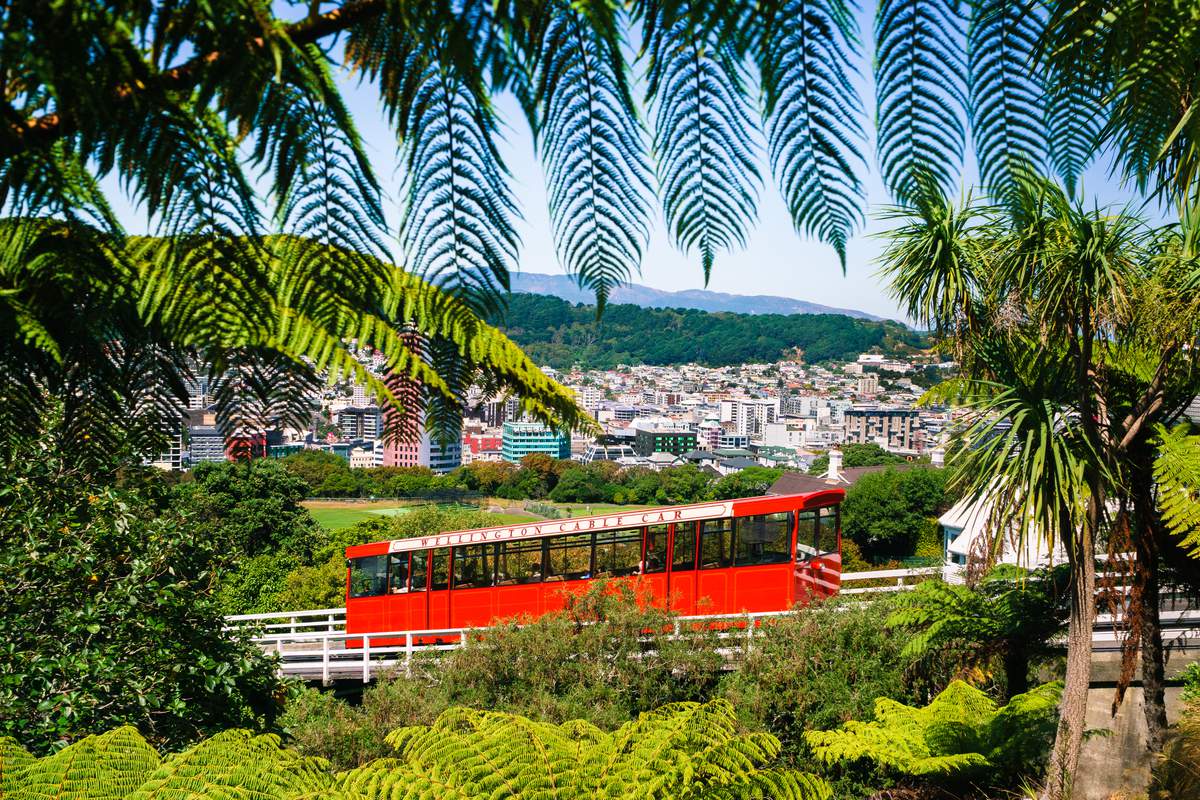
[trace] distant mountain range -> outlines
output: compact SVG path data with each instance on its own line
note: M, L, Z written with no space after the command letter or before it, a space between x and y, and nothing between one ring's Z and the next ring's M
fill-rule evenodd
M704 290L664 291L638 284L629 284L614 290L608 302L615 304L630 304L648 308L682 308L748 314L834 314L875 321L884 319L858 310L832 307L788 297L765 295L740 295ZM591 292L581 289L570 276L513 271L510 275L513 293L526 293L557 297L572 303L594 304L595 298Z

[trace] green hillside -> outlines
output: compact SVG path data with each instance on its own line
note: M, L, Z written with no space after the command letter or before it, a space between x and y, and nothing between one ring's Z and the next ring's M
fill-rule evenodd
M574 305L559 298L527 294L512 294L501 326L536 362L563 369L578 364L586 368L610 368L619 363L661 365L692 362L713 366L776 361L799 350L807 363L852 359L860 353L877 348L888 354L903 354L926 345L923 337L894 321L877 322L838 315L756 315L683 309L652 309L631 305L609 305L598 323L594 305Z

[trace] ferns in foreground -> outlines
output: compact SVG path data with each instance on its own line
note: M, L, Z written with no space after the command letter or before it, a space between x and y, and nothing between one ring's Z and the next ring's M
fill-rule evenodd
M1159 503L1164 523L1169 531L1180 538L1182 546L1188 549L1193 557L1200 555L1200 436L1190 434L1189 426L1181 425L1171 429L1159 424L1156 428L1158 439L1158 450L1153 469L1159 495Z
M1007 705L1000 707L980 690L955 680L926 707L910 707L886 698L877 698L874 721L849 721L837 731L810 731L804 735L818 758L829 764L869 761L898 774L918 778L939 778L990 785L1012 785L1024 775L1031 775L1042 765L1055 729L1061 684L1049 683L1013 698Z
M59 752L36 761L10 739L0 738L0 792L13 800L114 800L207 796L268 800L317 797L350 800L441 798L472 800L501 796L509 798L628 798L827 800L832 795L826 782L807 774L768 767L780 751L778 741L768 734L738 734L732 708L722 700L705 704L679 703L645 714L610 734L580 720L556 726L513 715L458 708L445 711L433 725L398 729L387 738L396 754L345 773L333 774L323 759L306 758L281 747L278 737L228 730L184 752L162 759L129 727L79 741Z

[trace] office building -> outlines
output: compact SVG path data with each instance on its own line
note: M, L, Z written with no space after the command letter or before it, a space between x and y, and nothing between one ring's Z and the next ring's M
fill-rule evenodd
M677 456L696 450L698 441L696 432L688 430L681 430L669 428L652 427L643 429L638 427L635 434L634 448L638 455L646 457L656 453L669 453Z
M912 409L851 408L844 412L845 440L849 442L862 443L875 443L889 451L910 452L914 451L919 443L920 424L919 411Z
M570 436L565 433L557 432L540 423L526 422L505 422L502 428L502 458L506 461L517 463L525 456L534 453L543 453L555 458L566 459L570 457Z

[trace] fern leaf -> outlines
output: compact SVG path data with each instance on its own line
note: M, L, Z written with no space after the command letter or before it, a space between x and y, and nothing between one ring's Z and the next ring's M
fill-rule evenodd
M875 54L877 149L882 176L894 196L907 203L919 188L916 184L921 174L929 175L944 192L951 191L959 176L966 144L967 67L962 55L965 23L959 0L882 0L877 10L875 26Z
M998 199L1005 199L1014 189L1015 183L1041 173L1045 166L1047 134L1044 108L1045 86L1037 67L1039 41L1045 25L1045 13L1040 7L1017 0L983 0L973 5L967 43L970 77L970 113L980 175L984 187Z
M640 269L641 254L649 236L649 183L641 132L627 85L616 20L602 15L613 12L607 7L590 7L590 16L565 0L550 0L538 46L534 97L537 110L536 141L547 173L550 213L559 259L581 286L595 292L599 314L613 289Z
M443 289L462 296L479 311L496 311L509 287L509 264L515 262L518 242L511 220L517 211L495 143L496 123L489 103L461 83L444 65L414 56L413 69L419 72L419 85L414 98L410 131L404 145L406 166L406 207L400 233L409 257L409 269Z
M247 731L232 730L223 732L182 753L169 757L147 777L144 783L128 796L128 800L173 800L191 797L236 798L240 800L269 800L317 792L333 788L333 777L327 773L327 761L304 757L293 751L281 748L279 737L272 735L254 736Z
M1103 96L1100 89L1093 85L1077 83L1070 77L1052 73L1046 107L1049 163L1063 184L1068 194L1074 196L1083 173L1098 152L1106 117Z
M779 0L772 5L764 25L758 59L764 87L768 154L775 177L796 228L834 246L844 270L847 240L863 221L864 191L856 170L861 167L864 133L861 125L862 103L851 81L859 44L853 16L846 0Z
M1200 556L1200 436L1189 435L1188 426L1183 425L1170 429L1158 424L1157 428L1158 451L1154 464L1154 477L1158 486L1159 504L1164 522L1170 532L1181 539L1181 544L1190 550L1193 556Z
M16 740L6 736L0 736L0 797L10 797L19 785L20 777L25 770L37 762L36 758L21 746Z
M754 125L750 115L740 58L733 46L733 32L714 22L720 12L705 0L678 3L662 0L650 3L646 12L644 38L648 54L647 95L654 117L654 145L666 221L676 245L686 251L699 250L706 286L718 251L744 245L749 226L757 214L757 195L760 179L751 146Z
M26 765L15 778L16 788L4 796L13 800L106 800L125 797L137 790L159 765L159 757L134 728L126 726L98 735L87 737L53 754Z

